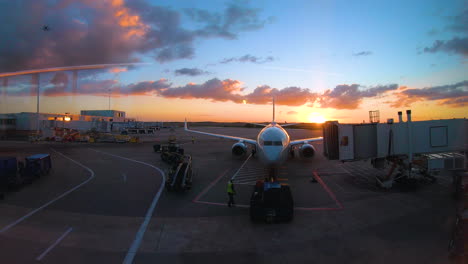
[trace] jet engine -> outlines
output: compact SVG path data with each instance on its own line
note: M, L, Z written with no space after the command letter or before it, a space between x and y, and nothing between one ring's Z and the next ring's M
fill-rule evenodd
M239 143L235 143L232 147L232 154L236 156L241 156L245 154L247 150L247 146L243 143L241 142L237 142Z
M308 144L304 144L300 147L299 152L302 158L312 158L314 155L316 150L315 149L312 145Z

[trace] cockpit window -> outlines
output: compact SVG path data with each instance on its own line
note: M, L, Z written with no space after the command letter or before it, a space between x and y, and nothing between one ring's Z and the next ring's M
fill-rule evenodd
M278 146L282 146L282 141L273 141L273 145Z
M282 146L282 141L264 141L263 144L265 146Z

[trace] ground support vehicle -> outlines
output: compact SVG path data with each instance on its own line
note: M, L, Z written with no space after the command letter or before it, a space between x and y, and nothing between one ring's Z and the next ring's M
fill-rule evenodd
M175 163L170 169L168 175L165 185L168 191L181 191L190 190L192 185L193 170L192 165L192 158L188 155L184 155L179 163Z
M252 221L265 221L269 223L281 221L292 221L294 214L294 203L291 191L289 185L283 185L278 182L268 182L259 181L254 187L250 202L250 216Z

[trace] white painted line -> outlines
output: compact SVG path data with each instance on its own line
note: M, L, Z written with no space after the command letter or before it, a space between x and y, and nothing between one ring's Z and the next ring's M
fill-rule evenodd
M254 185L257 183L255 182L234 182L234 184L241 185Z
M258 175L247 175L249 176L237 177L236 176L235 180L250 179L257 179L258 177Z
M39 256L35 259L38 261L41 261L48 253L49 252L63 240L73 229L71 226L70 228L66 230L64 234L63 234L50 246Z
M232 175L231 180L234 180L241 170L246 164L252 156L252 154L250 154L243 163L233 176Z
M67 159L80 166L90 172L90 177L81 183L53 199L39 207L33 210L22 217L13 222L6 226L1 229L0 230L0 234L5 232L31 216L45 208L51 204L64 197L87 183L95 177L95 173L89 168L78 162L53 149L52 148L53 151Z
M125 264L129 263L133 263L133 261L142 241L142 240L152 216L155 208L158 202L162 192L164 188L164 184L166 180L164 172L159 168L148 163L120 156L105 152L92 149L93 151L107 155L126 160L145 165L153 168L159 172L162 176L162 181L159 189L152 201L150 206L147 211L144 219L129 249L123 262Z

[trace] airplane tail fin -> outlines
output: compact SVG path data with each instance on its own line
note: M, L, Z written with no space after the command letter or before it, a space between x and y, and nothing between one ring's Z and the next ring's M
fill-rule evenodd
M275 97L273 97L273 114L272 123L275 123Z
M187 121L186 117L185 119L184 130L188 130Z

